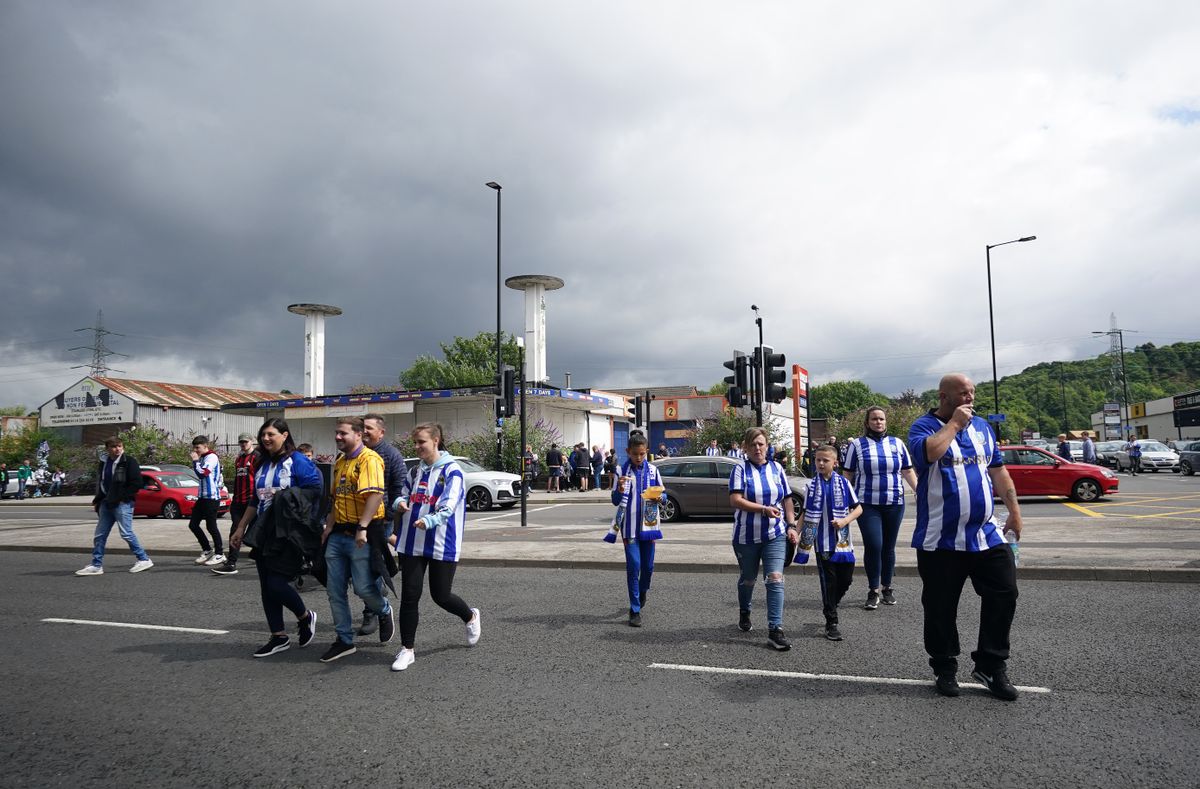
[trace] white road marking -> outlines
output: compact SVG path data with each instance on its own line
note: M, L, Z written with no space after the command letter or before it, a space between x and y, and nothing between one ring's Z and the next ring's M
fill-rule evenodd
M468 516L468 525L474 523L479 523L492 520L514 517L520 518L520 513L519 509L514 507L509 511L496 515L481 517ZM535 509L527 509L527 514L531 514L563 506L566 504L555 504Z
M674 664L651 663L649 668L696 672L818 680L824 680L859 683L919 686L930 687L933 679L926 680L848 675L822 674L772 670L750 669ZM1016 686L1019 691L1045 694L1051 692L1049 688L1032 686ZM962 687L985 689L983 685L976 683L961 683Z
M224 635L230 631L224 630L141 624L93 620L54 618L46 618L40 621L47 623L76 624L151 630L193 633L215 635Z

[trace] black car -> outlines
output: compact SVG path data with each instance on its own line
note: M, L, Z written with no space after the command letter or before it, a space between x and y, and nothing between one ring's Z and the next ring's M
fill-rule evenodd
M729 502L729 480L733 470L742 461L727 457L690 456L686 457L669 457L652 461L659 471L664 486L667 498L661 509L661 517L664 522L671 522L690 515L732 515L733 509ZM802 509L804 491L808 480L802 476L789 475L788 480L797 513Z

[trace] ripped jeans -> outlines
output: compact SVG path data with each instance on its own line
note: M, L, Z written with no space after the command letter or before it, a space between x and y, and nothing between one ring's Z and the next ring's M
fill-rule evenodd
M764 543L734 544L733 548L741 570L737 588L740 611L750 611L753 592L760 564L766 589L768 623L770 629L781 628L784 604L784 593L783 570L787 538L785 534Z

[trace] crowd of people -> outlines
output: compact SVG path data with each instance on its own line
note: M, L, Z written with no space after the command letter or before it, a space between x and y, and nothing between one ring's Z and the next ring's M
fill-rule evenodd
M862 434L840 452L835 444L820 445L809 456L816 473L807 483L802 511L797 513L785 467L773 457L763 428L748 429L727 487L733 515L732 547L739 569L736 591L739 630L753 631L752 598L760 574L766 590L767 644L782 652L792 648L784 629L784 568L816 559L826 640L843 641L837 610L853 582L856 554L850 524L858 522L867 582L866 610L898 604L892 582L906 484L916 495L916 524L911 544L916 551L924 620L924 644L940 695L958 696L958 603L967 578L982 601L973 675L1000 699L1014 700L1018 693L1007 677L1010 632L1017 599L1015 561L1008 543L1020 538L1022 524L1016 493L991 428L973 412L974 385L965 375L951 374L940 380L937 406L913 424L906 441L889 435L883 408L868 409ZM292 647L283 609L295 617L296 645L304 648L314 641L319 615L305 604L292 582L309 571L326 586L335 638L319 660L328 663L356 653L355 638L377 632L380 643L391 642L399 625L401 647L390 667L401 672L414 664L420 597L427 576L432 601L463 623L466 643L473 646L481 637L481 613L452 591L466 527L464 473L445 448L440 425L420 424L411 434L419 462L410 472L386 436L382 415L339 418L334 436L339 452L328 488L313 460L296 446L284 419L268 419L259 430L255 448L251 435L240 436L234 484L233 524L225 553L211 505L198 506L189 524L203 550L197 561L219 575L236 574L240 546L248 546L259 576L261 601L269 636L253 657L263 659ZM664 537L657 512L666 495L643 433L633 432L622 463L573 446L582 488L594 468L612 464L611 501L616 510L608 540L624 545L629 626L641 628L653 577L657 543ZM131 573L154 566L131 528L132 505L141 480L138 464L115 438L107 441L93 504L98 515L92 560L77 575L102 575L106 539L115 523L136 558ZM217 497L224 480L206 436L194 438L193 465L201 480L200 501ZM546 456L552 480L562 479L563 454L555 445ZM351 587L363 604L363 623L356 628L348 594ZM994 496L1003 500L1009 514L1002 528L994 514ZM388 595L399 597L398 615Z
M26 459L11 471L5 463L0 463L0 499L7 495L10 482L16 482L15 498L22 500L29 498L53 497L61 495L67 474L60 466L52 470L47 465L32 465L30 460Z

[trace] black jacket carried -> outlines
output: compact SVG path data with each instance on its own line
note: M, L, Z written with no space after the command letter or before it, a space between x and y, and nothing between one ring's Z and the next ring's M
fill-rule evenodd
M124 502L131 502L135 499L137 492L144 486L139 463L131 455L123 453L114 464L111 485L106 493L101 491L104 472L108 459L101 460L97 468L97 483L96 492L92 502L93 506L97 506L102 501L112 506Z
M321 552L321 538L322 528L314 513L321 494L320 490L296 487L288 487L275 494L269 507L255 518L244 540L252 548L250 556L261 567L290 577L299 575L307 562L313 561Z

